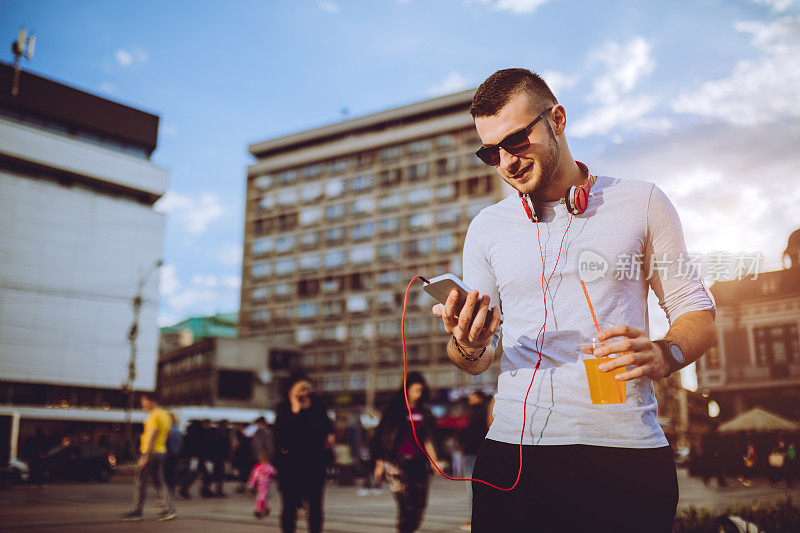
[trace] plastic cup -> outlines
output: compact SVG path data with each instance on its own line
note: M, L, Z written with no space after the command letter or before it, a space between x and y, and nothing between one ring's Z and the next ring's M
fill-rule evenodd
M624 337L616 337L602 341L596 340L596 331L591 333L591 338L583 337L578 347L586 370L588 384L591 401L596 405L604 405L626 403L626 382L615 381L615 376L625 371L624 366L607 372L599 370L599 365L612 359L617 355L605 357L595 357L593 353L594 349L606 343L611 343ZM611 324L600 324L600 330L611 326Z

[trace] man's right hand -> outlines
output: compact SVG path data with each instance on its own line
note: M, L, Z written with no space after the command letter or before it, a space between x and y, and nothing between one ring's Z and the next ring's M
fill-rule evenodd
M499 306L490 309L490 298L487 294L480 298L477 290L470 291L463 307L457 316L455 310L458 299L458 291L451 291L445 304L437 304L433 306L432 313L442 319L445 330L455 338L464 352L470 354L476 354L482 351L490 342L492 337L497 331L500 325L501 317Z

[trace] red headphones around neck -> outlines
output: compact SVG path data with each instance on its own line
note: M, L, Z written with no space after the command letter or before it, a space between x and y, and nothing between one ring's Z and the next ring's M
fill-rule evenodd
M573 215L584 213L588 206L588 197L591 188L590 183L591 176L588 171L588 167L581 162L575 161L582 173L586 175L586 181L583 185L577 186L571 186L565 193L564 198L566 209ZM531 221L537 223L542 215L540 205L528 194L519 193L525 211Z

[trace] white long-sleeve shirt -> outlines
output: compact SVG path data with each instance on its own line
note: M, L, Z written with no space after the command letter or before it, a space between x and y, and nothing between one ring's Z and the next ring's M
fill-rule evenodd
M653 448L668 444L656 420L657 404L651 379L640 378L627 382L627 400L623 404L593 405L590 399L585 369L576 347L582 335L592 334L594 326L580 283L579 260L593 263L596 268L604 262L608 266L605 275L586 284L599 322L614 324L626 324L648 331L647 293L651 286L670 323L683 313L696 310L715 310L713 299L700 280L687 268L685 240L677 213L663 192L651 183L635 180L623 180L600 176L592 188L586 213L573 216L556 266L559 245L571 218L562 201L543 204L543 216L539 228L546 280L556 267L546 293L547 313L541 363L528 397L527 420L522 444L554 445L577 444L633 448ZM501 304L504 324L494 340L495 346L502 335L501 371L494 407L494 421L486 438L509 443L519 443L523 419L523 402L538 357L536 339L545 317L542 286L542 259L537 238L537 225L530 222L516 193L481 211L470 224L463 251L464 280L470 288L491 296L492 304Z

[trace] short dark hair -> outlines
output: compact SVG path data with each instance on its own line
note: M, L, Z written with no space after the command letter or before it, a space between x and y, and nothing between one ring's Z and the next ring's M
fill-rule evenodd
M141 392L140 395L140 400L144 398L146 398L156 403L160 403L158 394L154 391L150 391L152 392Z
M542 107L556 105L558 101L544 80L537 74L527 69L519 68L511 68L497 71L485 80L479 87L473 97L470 112L473 118L493 116L499 114L500 110L508 104L512 97L521 92L528 94L536 105L542 103Z

